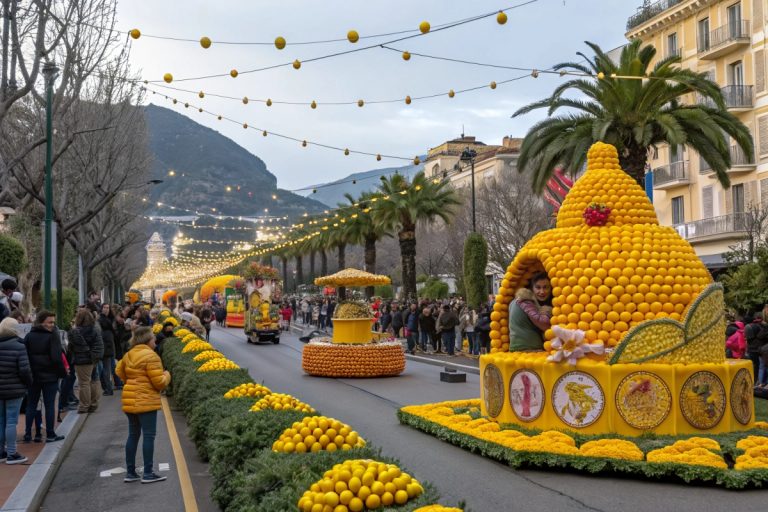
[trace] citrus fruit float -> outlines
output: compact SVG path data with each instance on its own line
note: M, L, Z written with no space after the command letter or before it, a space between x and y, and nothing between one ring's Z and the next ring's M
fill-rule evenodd
M752 362L725 359L725 329L723 289L715 283L691 246L673 228L659 225L653 206L635 180L621 170L615 146L599 142L588 150L586 172L568 193L557 215L556 228L538 233L518 253L506 272L491 315L491 353L480 358L482 414L498 422L539 429L570 429L589 434L618 433L633 437L648 432L659 434L719 433L753 428L754 418ZM552 327L544 333L544 352L510 352L509 306L519 289L527 286L534 272L547 272L552 286Z
M310 341L303 349L302 360L302 369L310 375L329 377L379 377L400 375L405 368L405 357L402 345L398 342L375 341L371 327L374 319L367 304L350 301L346 301L338 304L334 311L332 338L322 338ZM391 282L388 276L371 274L357 269L345 269L335 274L315 279L315 284L319 286L343 287L385 285Z

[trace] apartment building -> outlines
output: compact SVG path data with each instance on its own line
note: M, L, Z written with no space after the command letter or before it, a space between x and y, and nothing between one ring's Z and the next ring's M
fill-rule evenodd
M476 140L476 136L463 136L443 143L436 147L429 150L424 165L425 175L429 178L437 178L448 177L455 188L467 187L471 185L472 172L470 162L466 160L462 161L461 156L466 149L474 150L475 178L475 184L478 188L485 180L493 178L499 180L507 173L517 172L517 160L522 139L516 138L504 137L501 145L488 145Z
M723 189L706 163L688 147L660 147L651 155L650 164L653 175L653 201L662 224L675 226L679 233L690 242L703 261L712 269L723 268L722 254L745 236L745 213L761 204L768 205L768 91L766 87L766 18L768 14L768 0L661 0L656 2L646 2L628 19L626 38L640 40L655 45L659 58L679 54L684 68L706 73L720 85L728 110L739 118L750 130L755 142L755 155L745 155L732 140L730 146L732 166L728 171L732 185L729 189ZM690 95L687 101L698 102L703 100Z

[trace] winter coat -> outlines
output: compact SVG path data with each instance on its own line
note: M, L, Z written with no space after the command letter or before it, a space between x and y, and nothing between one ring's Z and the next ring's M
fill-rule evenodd
M475 330L478 334L480 341L484 343L490 341L490 326L491 322L490 313L486 312L481 314L475 327Z
M440 314L437 321L437 328L439 332L448 332L454 329L459 324L459 320L456 313L452 308L447 310L443 310Z
M70 346L74 356L73 361L75 365L85 365L94 364L103 358L104 350L103 342L99 331L93 326L83 326L74 328L69 332Z
M32 370L34 381L37 383L44 383L57 382L58 379L66 376L66 371L62 359L62 349L58 331L51 332L40 326L33 326L31 330L26 336L24 340L30 365Z
M124 412L134 414L144 413L161 409L160 392L167 387L171 379L170 373L163 371L162 363L160 358L148 344L138 344L131 348L128 352L118 363L115 372L125 384L122 394L122 407Z
M125 324L116 323L115 326L114 336L115 352L115 359L120 360L129 349L129 341L131 337L131 333L130 330L126 329Z
M24 396L28 387L33 383L33 377L29 361L27 352L22 340L17 336L8 336L0 338L0 400L10 400L20 398Z
M435 318L431 314L428 308L425 308L427 314L422 313L419 318L419 331L431 334L435 334L436 324Z
M550 327L550 316L542 312L532 291L524 288L517 292L515 300L510 304L508 324L510 341L509 352L522 351L534 351L543 350L543 332Z
M731 354L734 359L742 359L746 351L746 340L744 334L744 323L737 321L733 324L738 328L726 341L726 348L730 350Z
M418 333L419 325L419 314L418 310L414 311L408 310L404 315L404 323L406 327L409 331Z
M402 328L404 324L403 319L402 312L398 310L399 311L391 311L391 326L393 330L398 331Z
M114 320L108 316L101 314L98 320L101 331L101 335L104 348L104 353L103 357L115 357L116 353L115 340L115 333Z
M757 319L745 327L745 336L747 344L747 349L749 353L759 353L762 346L765 342L765 339L768 334L768 326L765 325L762 320Z
M335 309L336 305L334 302L330 302L327 309L327 315L329 318L333 318L333 316Z

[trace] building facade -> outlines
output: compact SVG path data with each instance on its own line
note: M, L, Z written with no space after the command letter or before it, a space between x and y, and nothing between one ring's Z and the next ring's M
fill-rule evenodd
M674 226L692 245L703 261L713 270L724 266L723 256L732 246L745 238L749 213L768 203L768 91L766 87L766 28L767 0L662 0L652 3L646 2L627 20L627 39L639 39L656 47L658 59L677 54L682 60L682 67L706 74L720 86L728 109L748 127L754 139L755 155L746 155L733 140L729 140L732 166L728 171L732 186L726 189L720 185L714 173L699 155L687 147L658 147L649 158L653 179L653 199L659 219L664 224ZM703 101L692 94L685 100L693 103Z
M424 165L425 175L429 178L448 178L455 188L470 187L472 178L471 165L468 161L461 161L461 154L467 148L475 151L474 163L475 186L479 187L485 180L493 178L500 180L507 173L517 172L517 160L522 139L516 138L504 137L501 145L488 145L477 140L474 136L463 136L446 142L429 150Z

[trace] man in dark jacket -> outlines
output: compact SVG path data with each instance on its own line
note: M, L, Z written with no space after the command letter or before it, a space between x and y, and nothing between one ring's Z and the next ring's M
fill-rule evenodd
M401 330L403 326L403 320L402 313L396 303L392 303L391 308L391 325L393 332L395 338L400 338Z
M42 393L45 414L46 441L51 442L63 440L64 436L57 435L54 430L56 418L55 403L59 379L66 376L60 337L55 325L55 313L43 310L37 314L35 323L30 331L24 339L33 376L33 383L29 390L26 413L25 440L31 439L31 429L37 409L38 402Z
M8 318L0 322L0 404L4 409L5 424L0 426L0 459L6 459L6 464L20 464L26 462L27 458L17 452L16 445L16 431L21 403L28 387L32 385L32 373L26 349L17 334L18 322L14 319ZM13 433L6 437L6 432Z
M104 349L100 331L96 329L94 317L88 309L82 309L76 314L75 325L69 332L70 348L72 352L79 386L79 400L78 413L82 414L96 411L100 395L99 367L103 356Z
M115 335L114 316L112 313L110 304L105 303L101 306L101 310L98 321L101 332L102 341L104 346L104 353L102 359L103 364L100 378L103 394L107 396L113 395L113 385L112 376L116 367L115 354Z
M419 313L417 303L412 303L403 315L404 319L404 325L408 331L407 338L407 342L408 350L412 355L415 354L415 349L419 335Z
M452 309L450 305L444 304L442 313L439 315L437 323L437 328L441 336L443 345L446 351L449 356L454 356L456 334L455 329L459 322L456 312Z
M424 305L419 316L420 345L423 352L427 352L429 345L434 338L435 334L435 319L432 314L431 308L425 305ZM437 346L433 347L436 351Z

